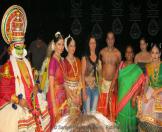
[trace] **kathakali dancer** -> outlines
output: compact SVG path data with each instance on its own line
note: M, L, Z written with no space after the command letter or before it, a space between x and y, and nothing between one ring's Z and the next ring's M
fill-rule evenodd
M3 132L44 132L49 131L50 123L50 117L48 113L47 105L46 101L42 100L41 95L37 91L38 88L33 79L32 70L29 61L24 57L27 55L27 51L25 50L24 39L27 23L26 15L22 7L15 5L13 5L6 11L3 17L2 22L1 28L3 37L6 43L10 45L9 51L10 55L10 59L1 67L0 72L0 131Z
M68 111L69 114L78 114L80 113L81 101L81 90L82 86L81 75L81 63L79 59L74 56L76 49L76 44L74 39L70 35L66 38L65 39L65 48L68 53L68 54L64 60L65 70L65 81L64 83L67 95L67 99Z

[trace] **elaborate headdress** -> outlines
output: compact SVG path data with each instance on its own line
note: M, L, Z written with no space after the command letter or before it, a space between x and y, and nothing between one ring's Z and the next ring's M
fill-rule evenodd
M59 31L55 33L55 38L62 37L61 33Z
M70 33L69 36L65 38L64 43L64 45L67 52L68 50L67 42L69 38L73 39L71 40L74 41L73 37L70 36Z
M2 36L4 40L7 44L15 44L13 45L19 44L23 44L27 25L27 20L26 15L24 9L20 6L16 5L12 5L14 6L9 7L5 13L2 20L1 27Z

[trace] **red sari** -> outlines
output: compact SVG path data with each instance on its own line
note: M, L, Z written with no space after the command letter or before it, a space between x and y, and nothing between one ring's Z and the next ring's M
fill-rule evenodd
M66 100L66 93L64 87L64 67L63 62L61 59L60 61L58 60L55 57L51 58L49 65L49 76L53 76L54 78L54 84L53 89L54 87L54 93L51 92L50 88L47 94L47 98L49 111L51 118L51 131L52 129L55 125L56 122L64 115L65 115L67 110L66 111L66 106L64 106L64 104ZM53 107L53 102L54 100L56 104L55 104L57 108L56 109L60 111L56 114L54 114L54 109L53 111L54 105ZM53 94L54 94L54 98L52 98L52 94Z

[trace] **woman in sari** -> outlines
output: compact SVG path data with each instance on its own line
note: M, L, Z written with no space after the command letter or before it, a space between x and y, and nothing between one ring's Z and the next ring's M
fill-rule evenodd
M78 114L80 113L81 101L81 94L80 92L82 87L81 82L81 65L80 60L76 57L74 55L76 48L76 44L74 39L69 35L66 39L65 37L65 48L68 53L67 57L64 59L65 71L65 80L64 84L66 91L67 97L67 101L66 101L68 109L68 113L71 114Z
M161 50L160 49L157 45L155 43L151 49L151 63L147 64L146 67L146 86L143 94L139 97L138 102L138 113L137 115L140 121L139 126L139 131L142 132L162 132L162 65L160 61Z
M137 127L136 112L137 111L136 104L135 105L136 98L141 89L144 79L144 75L143 75L142 71L138 65L134 64L133 63L133 56L134 58L133 50L131 46L127 46L125 54L126 61L122 61L119 67L118 76L118 92L117 109L117 113L116 111L117 117L116 122L119 126L120 131L123 132L135 132L137 131Z
M64 87L64 75L65 71L63 65L63 61L61 57L61 53L63 52L64 48L64 40L62 36L59 32L57 32L54 37L54 53L51 58L49 65L48 73L49 75L49 90L47 94L47 98L49 111L51 118L51 129L53 128L55 124L66 112L66 108L62 108L62 106L66 99L66 93Z

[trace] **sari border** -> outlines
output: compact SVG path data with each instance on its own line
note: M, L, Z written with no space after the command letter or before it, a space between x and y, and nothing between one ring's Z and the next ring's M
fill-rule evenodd
M138 106L137 119L138 117L140 121L143 122L147 122L153 125L156 125L157 127L157 125L161 127L162 127L162 121L156 119L152 117L142 113L142 97L138 97Z
M139 78L135 83L129 92L124 96L122 100L118 103L117 108L116 114L118 114L124 107L133 95L137 90L139 88L139 84L140 86L143 82L145 78L144 74L141 74Z
M142 115L138 116L140 121L142 122L146 122L151 124L154 125L162 127L162 121L160 121L156 119L146 115Z

